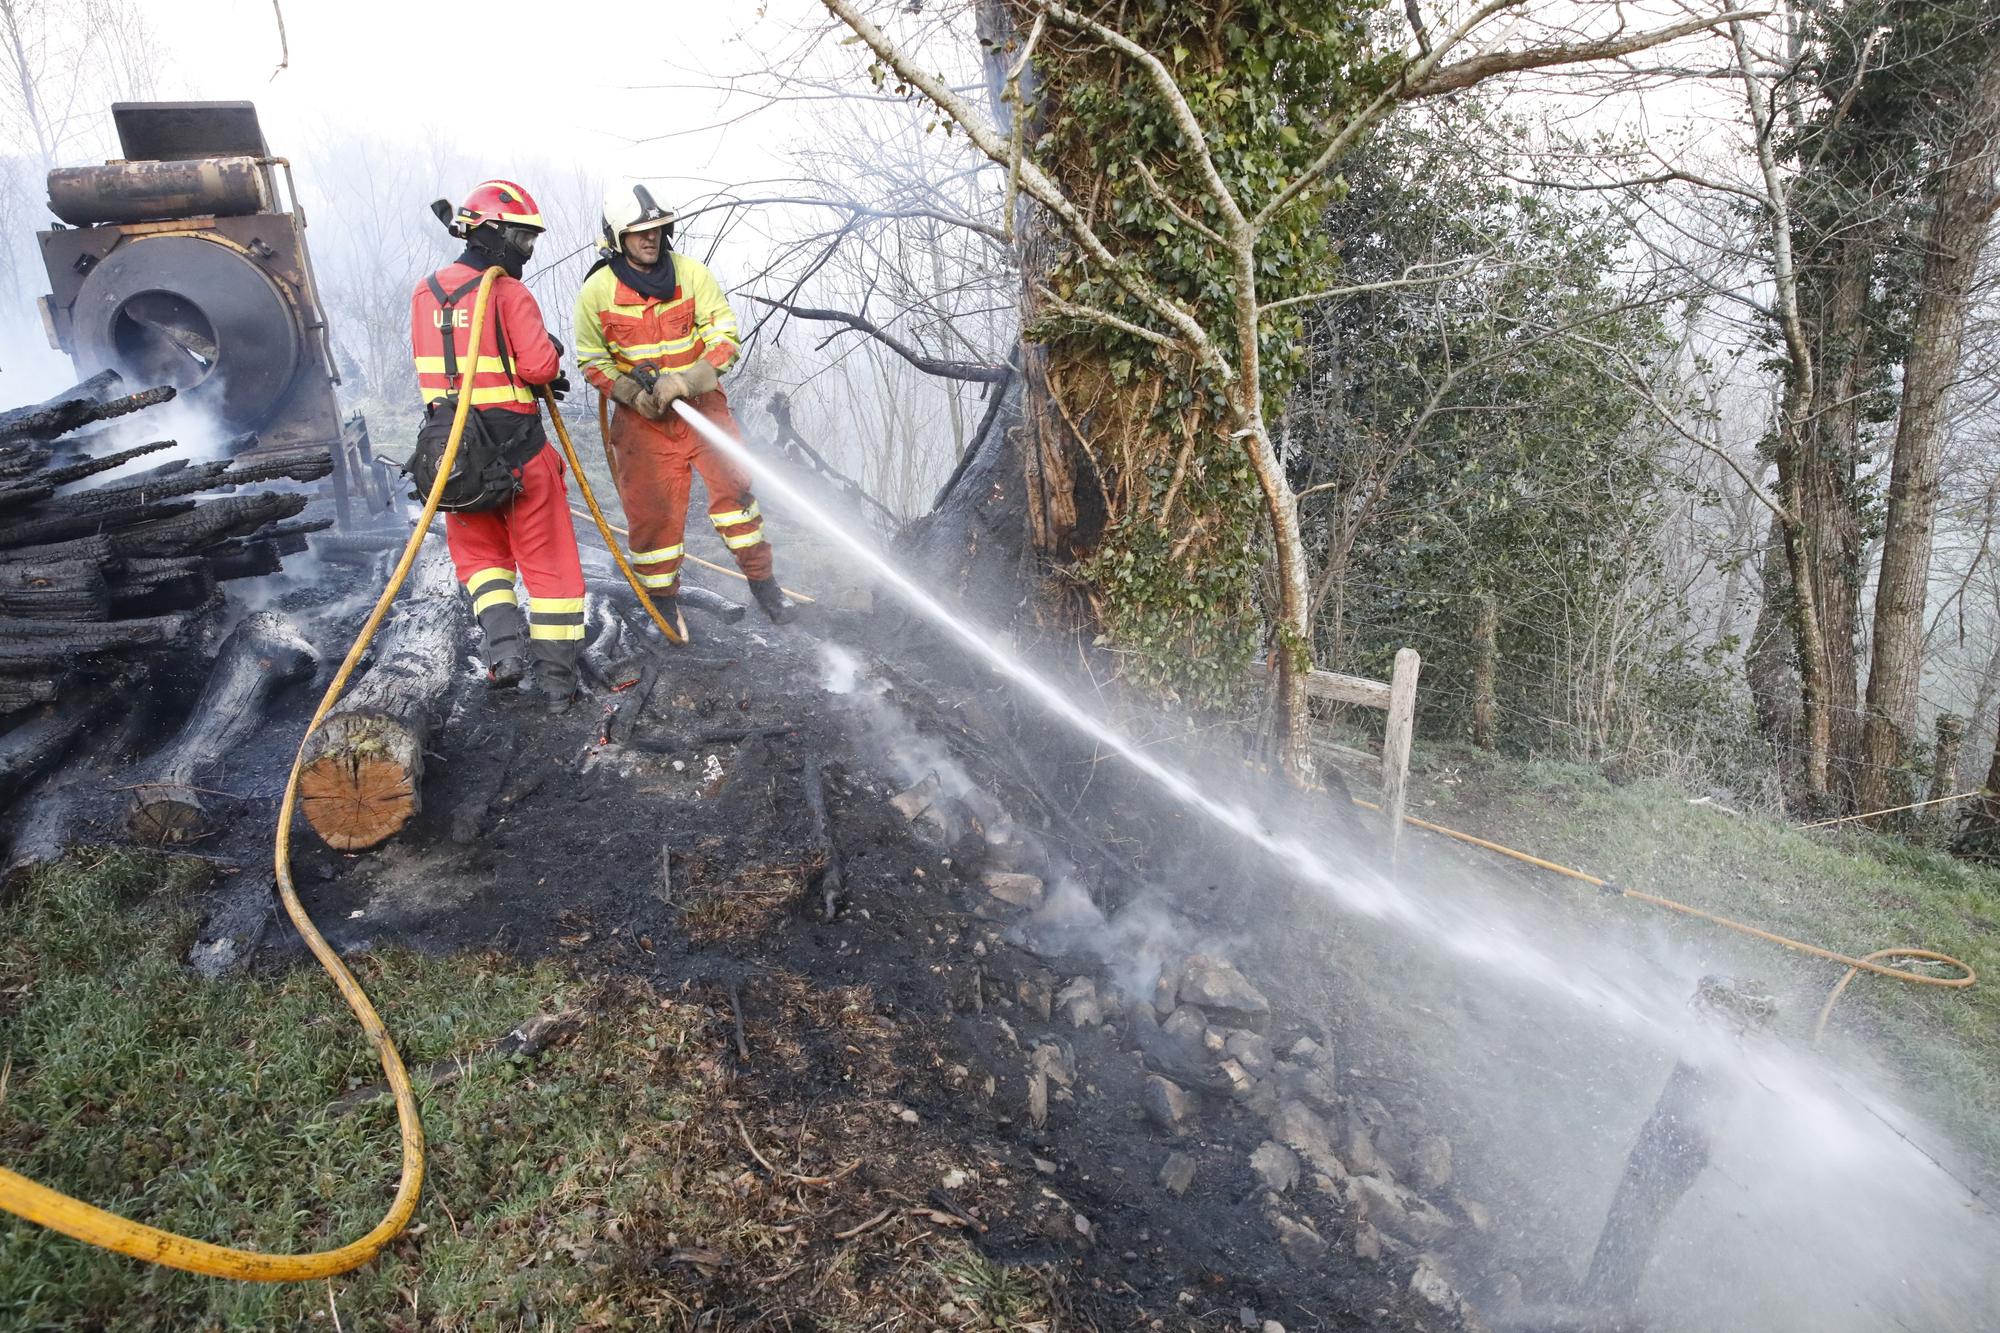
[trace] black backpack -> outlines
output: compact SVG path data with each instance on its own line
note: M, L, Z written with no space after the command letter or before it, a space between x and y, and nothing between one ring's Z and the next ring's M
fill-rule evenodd
M491 511L512 502L524 487L519 474L527 459L518 456L523 440L502 438L478 408L468 409L464 430L438 507L444 511L467 513ZM404 468L414 484L413 499L425 501L436 481L458 407L458 393L470 387L461 384L450 314L459 300L479 285L477 277L447 295L434 274L426 280L445 317L442 342L447 382L456 387L427 404L412 453ZM496 324L496 343L510 376L514 367L502 333ZM540 442L539 415L525 419L533 423L537 446Z

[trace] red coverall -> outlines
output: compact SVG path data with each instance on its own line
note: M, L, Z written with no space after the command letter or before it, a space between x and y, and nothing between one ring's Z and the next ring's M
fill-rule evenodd
M656 423L621 405L613 409L608 432L614 479L628 522L632 564L646 587L672 593L678 586L692 471L700 473L709 496L708 516L745 575L755 582L772 578L773 558L749 475L673 412ZM677 287L671 300L650 299L622 283L608 265L592 271L579 293L573 328L578 362L590 382L608 396L615 378L637 367L676 371L704 358L721 371L737 357L736 321L711 271L689 256L672 253ZM687 400L692 407L737 440L743 438L720 388Z
M543 442L520 473L523 490L509 505L488 512L446 514L446 538L458 578L466 586L484 635L484 657L489 668L506 658L527 656L573 681L575 660L584 634L584 579L569 509L561 457L547 441L531 386L550 383L560 372L560 358L532 292L519 280L503 275L494 280L477 364L470 361L469 335L476 287L464 293L447 317L427 282L419 283L412 297L412 345L420 392L427 403L450 392L443 353L444 324L452 325L453 349L462 378L469 368L471 402L501 436L520 440L527 431ZM460 260L434 275L447 295L477 281L482 270ZM531 599L525 628L516 590L517 572Z

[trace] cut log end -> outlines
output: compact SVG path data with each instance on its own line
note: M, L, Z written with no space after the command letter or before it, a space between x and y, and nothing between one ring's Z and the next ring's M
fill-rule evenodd
M127 831L135 841L151 846L170 846L191 841L207 831L206 815L198 794L183 784L143 784L136 793L127 817Z
M409 765L382 751L345 751L323 755L309 763L299 776L300 805L313 829L333 849L350 852L370 849L388 840L419 812L418 776Z

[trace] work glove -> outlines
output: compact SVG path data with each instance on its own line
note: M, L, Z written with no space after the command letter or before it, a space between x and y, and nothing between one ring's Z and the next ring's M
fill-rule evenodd
M570 392L572 385L566 373L559 370L557 375L547 383L546 387L552 399L560 401Z
M654 391L650 391L634 376L622 375L613 381L611 395L615 401L637 412L644 418L655 421L663 419L668 409L665 400L660 399Z
M711 392L719 387L719 375L714 364L703 358L678 372L685 388L685 395L691 398Z

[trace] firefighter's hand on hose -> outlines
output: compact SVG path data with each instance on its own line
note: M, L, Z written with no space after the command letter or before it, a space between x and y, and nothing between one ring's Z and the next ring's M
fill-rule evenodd
M702 358L679 372L686 396L691 398L708 393L719 387L719 375L714 364Z
M611 395L615 401L637 412L646 419L656 421L663 419L667 411L667 400L663 400L633 376L621 375L612 382Z

